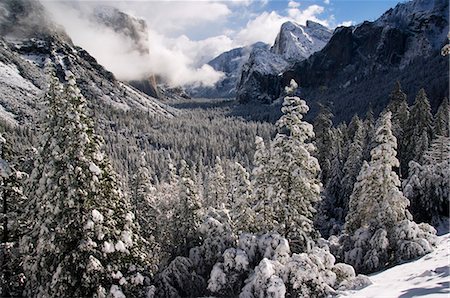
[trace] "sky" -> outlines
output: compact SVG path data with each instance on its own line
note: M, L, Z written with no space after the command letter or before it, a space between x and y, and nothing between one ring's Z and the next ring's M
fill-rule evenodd
M250 45L258 41L273 44L281 24L287 21L293 21L304 25L308 19L333 29L342 25L348 26L358 24L366 20L374 20L387 10L397 4L399 0L300 0L296 1L266 0L230 0L226 1L208 0L182 1L158 0L111 1L107 0L89 1L84 0L58 1L43 1L43 3L52 12L56 21L65 27L75 44L80 45L93 55L100 63L110 70L120 79L126 80L138 78L154 72L165 78L170 85L179 85L194 84L212 85L223 75L204 64L218 55L233 48ZM135 17L144 19L148 26L148 41L150 52L149 57L142 57L134 51L132 46L111 30L94 25L86 16L93 7L100 4L115 7ZM84 8L83 14L68 8L67 3L78 1Z

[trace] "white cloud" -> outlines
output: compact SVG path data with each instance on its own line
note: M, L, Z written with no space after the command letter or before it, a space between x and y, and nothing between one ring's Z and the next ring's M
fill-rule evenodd
M156 74L165 78L170 85L198 84L211 85L221 78L223 74L204 64L222 52L231 49L233 41L224 35L217 36L198 41L193 41L183 35L176 38L171 38L164 35L151 28L149 30L148 55L143 55L137 51L134 43L130 40L108 28L91 22L80 11L57 2L49 2L45 4L53 14L56 21L63 25L75 44L85 48L102 65L112 72L121 80L131 80L143 78L151 74Z
M289 1L288 6L290 8L297 8L301 5L297 2L293 1Z
M324 4L328 4L326 5L330 4L330 0L324 0Z
M289 8L288 11L288 16L298 23L304 25L305 25L307 20L310 20L321 24L325 26L329 26L330 25L328 20L319 18L318 15L321 15L324 11L324 7L317 5L311 5L306 8L307 9L302 10L297 8Z
M119 1L109 3L123 11L140 18L145 19L148 25L158 31L167 35L174 36L185 32L189 29L198 26L205 26L205 24L213 24L219 22L224 22L231 12L226 3L222 2L208 1L154 1L145 3L132 1Z

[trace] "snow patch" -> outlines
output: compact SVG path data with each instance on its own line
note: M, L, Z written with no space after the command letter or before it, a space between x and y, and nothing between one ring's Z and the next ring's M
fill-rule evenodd
M92 209L92 218L95 223L99 223L103 222L104 218L103 216L98 210L94 209L93 211Z
M110 289L110 293L113 298L126 298L126 297L122 291L121 291L120 287L116 285L112 285Z
M91 162L89 166L89 170L95 175L100 176L102 172L101 170L95 163Z
M450 252L448 248L450 247L450 233L439 237L438 245L433 252L421 258L411 262L402 264L386 270L368 276L373 284L359 291L349 291L341 293L341 297L363 297L367 298L386 297L449 297L450 293L450 289L448 283L450 274L449 265Z

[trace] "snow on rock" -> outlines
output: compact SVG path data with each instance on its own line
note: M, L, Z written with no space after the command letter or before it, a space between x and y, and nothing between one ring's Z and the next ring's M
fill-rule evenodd
M115 247L116 251L123 252L128 254L129 252L126 248L125 243L121 240L119 240L115 245Z
M116 285L112 285L110 289L110 293L113 298L126 298L126 297L122 291L121 291L120 287Z
M411 262L402 264L386 270L368 276L373 284L359 291L351 291L341 292L341 297L366 297L364 298L388 297L449 297L450 293L449 282L450 273L449 266L450 250L449 252L450 242L450 233L439 237L439 242L437 248L431 253Z
M93 211L92 209L92 218L94 222L99 223L103 222L104 218L103 216L98 210L94 209Z
M98 176L100 176L102 171L101 170L95 163L91 162L89 166L89 170L94 174Z
M100 271L104 268L103 267L100 261L96 258L91 255L89 257L89 262L87 266L87 270L88 272L95 271Z
M114 244L107 241L105 241L103 246L103 250L101 250L105 253L111 253L115 252Z

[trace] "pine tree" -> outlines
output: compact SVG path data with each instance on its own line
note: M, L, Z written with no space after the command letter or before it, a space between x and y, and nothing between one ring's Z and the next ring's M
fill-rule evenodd
M232 168L233 173L230 184L231 190L230 195L232 203L231 215L236 235L242 232L251 232L255 224L255 216L251 204L251 196L252 192L250 179L249 178L249 174L243 166L237 162L235 162Z
M77 87L73 74L67 73L67 84L63 91L58 81L50 70L50 86L45 97L49 101L48 124L41 140L41 148L31 176L28 192L30 203L26 212L31 228L21 240L21 248L24 255L24 269L27 275L27 288L26 295L34 297L63 296L79 297L102 296L126 292L130 295L144 295L143 281L150 259L143 240L139 235L128 198L121 191L109 162L100 149L102 141L94 132L90 118L86 115L85 108L86 101Z
M433 131L434 135L439 136L444 136L448 137L449 136L450 124L449 125L450 117L450 109L449 100L448 98L444 98L440 106L439 107L434 120L434 129Z
M400 164L396 157L396 138L392 135L391 113L389 111L381 115L376 131L376 140L378 144L371 152L371 163L364 162L355 184L353 192L350 198L349 211L346 218L345 230L347 234L342 235L340 239L342 251L337 253L345 262L354 266L357 271L367 273L373 272L383 268L388 264L410 259L423 255L432 251L432 246L435 242L435 230L430 226L422 224L418 225L410 220L411 216L406 209L410 203L399 189L400 183L399 176L392 170Z
M270 198L275 217L270 219L274 229L290 240L295 250L299 250L307 248L316 234L312 221L315 211L313 205L319 201L321 184L318 178L320 167L316 158L312 156L315 146L307 141L314 137L313 127L309 123L302 121L303 116L309 109L306 102L297 97L289 95L285 97L282 109L283 115L276 123L279 132L271 143L270 180L272 189ZM294 92L297 83L291 81L290 92Z
M449 217L449 201L450 195L449 191L450 171L450 141L449 137L442 136L438 136L432 143L430 147L424 154L424 161L422 164L412 161L410 162L409 175L407 179L403 183L405 191L405 195L411 200L411 211L416 221L423 221L438 225L441 216Z
M353 233L359 228L365 226L372 226L376 228L392 228L395 223L408 218L408 212L406 209L409 204L408 200L404 197L399 188L400 182L398 175L392 169L399 166L399 162L396 156L396 152L397 142L392 133L391 112L386 112L381 118L376 131L376 139L378 146L373 149L371 153L371 160L369 164L365 164L359 174L352 194L350 198L349 208L349 212L346 218L345 228L347 232Z
M398 143L398 159L400 160L400 164L404 167L399 167L400 171L400 176L407 171L405 163L404 163L406 151L405 136L405 132L407 127L409 116L409 108L407 102L407 97L405 93L401 90L401 86L398 80L394 89L390 95L390 101L387 107L386 106L386 111L391 111L392 115L392 130L393 134L396 138Z
M425 151L428 149L429 143L432 139L432 132L433 118L431 112L430 104L424 89L420 89L416 97L414 105L412 106L406 133L406 139L408 151L405 157L405 162L408 164L410 160L420 162Z
M222 165L222 161L221 161L220 157L216 156L214 169L211 176L211 180L209 185L208 198L207 205L211 207L215 208L223 204L228 204L227 191L227 186L226 179Z
M256 214L256 222L258 222L257 228L261 231L266 231L271 229L270 219L274 217L272 205L270 204L269 193L269 166L270 158L269 151L266 147L264 141L261 137L257 136L255 140L256 149L254 155L254 166L252 172L252 190L253 188L252 197L252 206Z
M191 248L197 245L199 241L197 231L198 227L200 226L202 213L200 198L195 184L193 180L193 176L186 162L182 159L179 174L180 178L179 183L179 202L175 208L173 220L173 237L175 245L175 255L186 256Z
M316 155L320 165L321 169L321 180L324 185L326 185L331 177L331 163L333 159L332 154L333 143L331 129L333 125L332 120L333 115L327 106L320 105L320 111L316 118L314 122L315 143L317 150Z
M159 249L159 242L161 234L160 226L158 223L161 217L161 212L155 197L156 190L151 181L151 172L147 166L147 163L145 157L145 153L143 152L140 157L139 166L133 178L132 185L132 189L133 193L131 202L133 207L133 211L140 228L140 234L152 247L153 257L156 258L156 253Z

